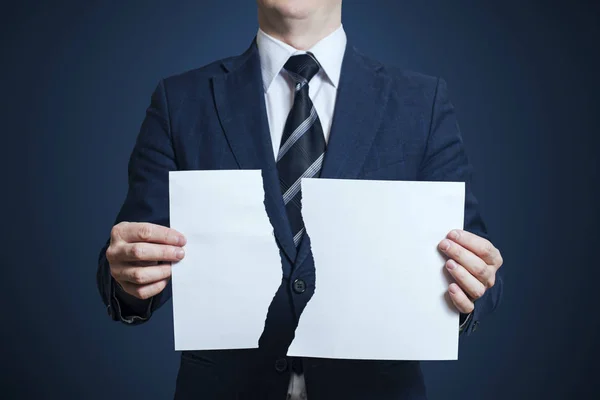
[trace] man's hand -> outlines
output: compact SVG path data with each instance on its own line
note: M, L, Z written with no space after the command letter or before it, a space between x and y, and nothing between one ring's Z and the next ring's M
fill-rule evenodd
M449 285L449 296L456 307L461 313L468 314L474 311L474 302L483 296L485 292L495 284L496 274L503 262L500 252L488 240L463 230L453 230L448 234L446 239L442 240L439 245L439 249L449 257L445 265L456 282Z
M148 299L164 290L171 275L171 263L183 259L184 251L182 247L186 242L185 237L177 231L163 226L147 223L138 223L122 222L112 227L110 244L106 252L106 256L110 266L111 275L122 287L124 291L139 299Z

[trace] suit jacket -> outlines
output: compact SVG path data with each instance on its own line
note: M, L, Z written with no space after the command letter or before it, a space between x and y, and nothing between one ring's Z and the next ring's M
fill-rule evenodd
M169 226L168 170L261 169L263 176L266 208L280 251L283 275L281 285L269 309L264 331L257 350L199 351L182 353L175 397L179 399L285 399L291 369L303 368L309 399L425 399L425 387L419 363L402 361L360 361L313 359L296 360L285 356L294 334L298 318L315 289L315 268L310 249L310 237L305 237L297 251L294 245L281 194L268 126L258 50L254 41L245 53L161 81L154 93L129 163L129 191L116 221L142 221ZM486 238L486 230L470 187L471 171L453 109L443 80L383 65L362 55L349 44L343 62L335 112L321 177L344 179L451 181L466 181L465 229ZM147 317L124 318L105 257L106 245L100 253L97 277L99 290L112 318L130 323L142 323ZM479 300L465 332L473 332L481 318L495 309L501 296L502 280L498 278L496 285ZM169 285L164 292L152 299L149 315L169 299L172 290ZM294 291L293 282L298 279L305 281L306 290L301 294Z

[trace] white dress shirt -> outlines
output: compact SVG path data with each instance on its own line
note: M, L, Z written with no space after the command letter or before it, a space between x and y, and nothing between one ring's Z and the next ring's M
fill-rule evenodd
M293 55L306 53L268 35L259 29L256 39L260 58L266 106L273 148L274 157L277 157L286 120L293 105L294 95L294 82L283 67L289 58ZM345 51L347 39L342 25L337 30L317 43L309 50L319 62L322 68L311 80L309 84L309 95L315 107L322 126L326 142L328 141L340 77L342 63Z
M306 53L268 35L259 29L256 40L260 58L265 100L274 156L276 160L278 153L285 124L289 113L293 105L294 95L294 82L283 67L289 58L293 55ZM309 96L314 105L321 123L326 142L328 141L333 117L343 58L345 53L347 38L344 30L341 25L337 30L317 43L309 50L319 62L322 68L309 82ZM295 400L306 399L306 389L303 375L292 373L288 391L288 399Z

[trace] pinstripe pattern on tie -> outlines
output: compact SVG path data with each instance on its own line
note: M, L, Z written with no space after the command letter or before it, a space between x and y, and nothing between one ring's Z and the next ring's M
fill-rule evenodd
M277 159L277 166L282 194L294 240L295 246L299 245L305 231L304 225L301 214L301 179L318 177L321 171L326 145L321 124L313 104L309 96L309 82L320 69L320 65L311 53L290 57L284 67L294 81L295 92L293 105L286 121Z

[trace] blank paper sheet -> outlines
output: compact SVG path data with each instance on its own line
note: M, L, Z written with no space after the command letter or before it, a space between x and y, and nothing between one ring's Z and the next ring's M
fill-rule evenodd
M454 360L458 355L459 315L446 294L450 279L444 267L445 259L438 250L438 244L451 230L463 228L465 187L463 182L429 182L302 179L302 213L311 243L316 269L316 291L300 317L294 340L287 355L341 359L402 360Z
M173 307L175 350L238 349L257 348L259 339L264 329L268 308L281 282L282 272L279 252L264 205L264 193L261 172L257 170L238 170L234 171L178 171L169 173L170 226L186 236L185 259L172 266Z

